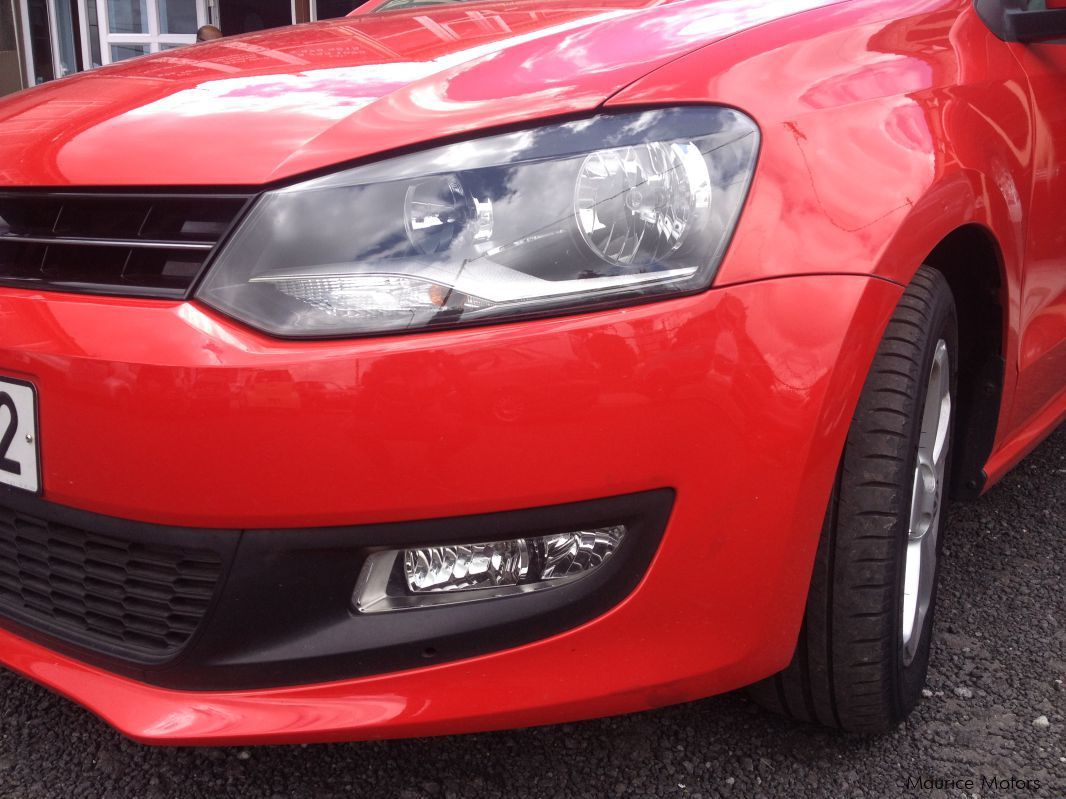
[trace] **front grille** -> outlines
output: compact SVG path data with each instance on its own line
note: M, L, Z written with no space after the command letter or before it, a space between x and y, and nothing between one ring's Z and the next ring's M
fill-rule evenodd
M50 522L0 506L0 612L18 623L92 649L136 659L160 660L174 655L188 642L206 615L220 581L223 563L217 552L132 542Z
M54 193L27 192L0 192L0 284L27 287L121 295L180 298L185 296L219 242L249 202L249 195Z

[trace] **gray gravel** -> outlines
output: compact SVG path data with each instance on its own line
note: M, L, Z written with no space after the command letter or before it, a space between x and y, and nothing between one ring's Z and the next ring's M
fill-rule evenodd
M407 799L477 797L753 797L1066 796L1066 603L1063 560L1066 555L1066 426L979 503L954 507L949 535L937 635L926 700L905 727L880 739L864 740L792 724L762 712L740 696L726 696L638 715L539 729L430 740L265 749L158 750L129 743L86 712L9 673L0 671L0 797L377 797ZM912 778L973 778L973 790L907 789ZM981 777L1015 781L1012 787L981 787Z

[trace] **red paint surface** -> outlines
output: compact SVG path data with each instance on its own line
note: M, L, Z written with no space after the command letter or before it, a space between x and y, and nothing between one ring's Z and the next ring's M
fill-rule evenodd
M478 2L349 18L223 39L93 71L31 90L0 103L0 185L255 185L449 135L595 109L614 92L679 55L767 20L841 0L776 0L771 4L748 0L683 0L663 5L652 0L597 0L575 3L516 0L502 3Z
M160 307L126 301L124 309L81 300L51 316L53 335L36 325L20 365L39 385L46 486L57 486L60 474L79 478L57 501L154 520L225 524L241 519L264 524L372 521L536 505L669 485L677 488L677 502L663 544L644 582L620 607L584 627L519 649L417 671L323 686L249 693L199 694L162 691L100 673L0 633L4 662L74 698L136 738L182 743L223 739L271 741L439 733L552 721L648 707L728 689L781 666L789 658L819 527L855 396L879 326L900 296L899 286L877 279L826 276L782 280L712 291L701 297L563 320L310 348L256 341L189 305ZM85 332L104 314L110 321L109 339L129 342L126 363L97 360ZM109 400L86 406L85 369L98 369L93 384L115 386ZM5 297L0 314L23 304L51 307L47 299ZM183 367L130 363L136 351ZM700 562L708 580L676 579ZM68 407L86 408L79 426ZM814 320L796 308L822 308Z
M531 507L669 486L679 497L660 551L641 586L620 607L580 628L518 649L400 674L274 691L199 694L160 690L110 676L0 632L0 661L80 702L135 739L174 743L321 740L445 733L550 722L657 706L739 687L786 665L795 641L819 529L851 412L884 326L906 282L937 243L962 225L980 226L1001 250L1007 380L990 472L994 481L1066 416L1066 271L1060 214L1047 198L1066 196L1061 50L1005 45L986 31L967 0L855 0L776 19L787 4L685 1L661 4L474 3L353 18L213 43L51 84L0 102L0 185L256 184L459 133L595 109L710 101L738 106L758 120L764 140L752 193L714 289L698 296L594 314L476 329L333 343L282 343L249 331L196 304L110 299L0 289L0 372L34 381L39 393L46 499L130 519L210 527L297 526L392 521Z

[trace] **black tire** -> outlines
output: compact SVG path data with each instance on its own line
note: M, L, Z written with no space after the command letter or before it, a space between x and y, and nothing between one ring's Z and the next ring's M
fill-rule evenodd
M948 426L946 474L950 474L950 453L956 394L957 326L953 294L941 273L923 266L906 290L886 330L865 383L849 432L819 544L803 623L792 662L785 670L749 688L751 696L764 707L795 719L864 734L881 733L895 728L919 702L927 671L940 556L935 557L930 604L909 664L904 655L902 602L906 551L922 415L935 352L941 339L947 344L952 412ZM941 523L935 543L938 552L944 540Z

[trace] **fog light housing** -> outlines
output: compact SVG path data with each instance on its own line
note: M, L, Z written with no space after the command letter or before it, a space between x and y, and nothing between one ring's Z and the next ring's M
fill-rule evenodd
M581 579L594 572L616 552L627 534L625 524L502 541L417 547L376 552L368 558L361 572L353 597L355 608L362 613L421 608L497 598L549 589Z

